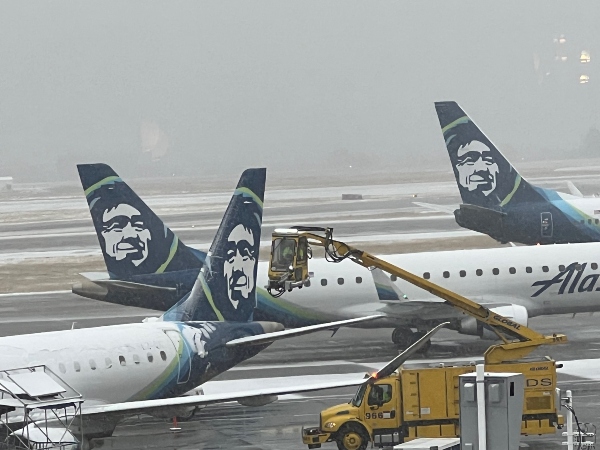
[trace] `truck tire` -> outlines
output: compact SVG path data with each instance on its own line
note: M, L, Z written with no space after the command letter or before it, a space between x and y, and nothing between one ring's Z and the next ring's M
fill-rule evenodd
M370 442L369 436L364 427L359 424L354 423L350 423L343 426L338 433L336 441L339 450L365 450Z

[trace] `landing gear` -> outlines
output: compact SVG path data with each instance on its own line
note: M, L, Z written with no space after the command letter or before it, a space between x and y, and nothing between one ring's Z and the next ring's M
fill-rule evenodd
M392 342L402 349L405 349L409 347L426 334L426 332L419 331L413 332L410 328L404 327L398 327L393 330L392 336ZM425 345L421 348L420 353L425 353L429 348L431 344L429 340Z

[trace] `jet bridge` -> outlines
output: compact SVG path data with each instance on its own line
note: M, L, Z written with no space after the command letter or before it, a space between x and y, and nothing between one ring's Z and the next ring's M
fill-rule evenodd
M0 450L27 449L44 450L48 449L72 450L79 449L79 440L71 433L70 429L78 429L81 433L81 442L84 442L81 417L82 396L46 366L40 365L23 368L0 371Z

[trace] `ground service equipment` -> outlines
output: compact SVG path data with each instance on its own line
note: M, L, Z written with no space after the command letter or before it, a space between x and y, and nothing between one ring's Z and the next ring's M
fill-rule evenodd
M540 345L566 343L566 336L559 334L548 336L538 333L462 296L395 266L368 253L333 239L332 228L295 227L287 230L276 230L273 234L271 264L269 271L269 291L278 294L306 285L309 278L308 257L297 258L299 251L309 256L311 245L324 247L327 261L338 262L347 259L368 268L378 268L421 288L445 300L448 304L473 317L498 335L503 343L490 346L484 355L485 371L490 372L505 372L522 373L525 377L525 393L521 433L526 434L554 434L556 426L562 426L563 418L558 412L560 402L556 387L556 362L549 358L523 359ZM459 432L458 425L459 409L458 376L474 371L474 366L469 364L434 367L419 367L401 368L395 373L401 362L391 371L371 378L360 387L351 402L321 411L320 427L303 429L303 442L311 448L319 448L323 442L335 441L341 450L364 450L370 441L380 448L421 437L456 437ZM277 251L287 247L289 251Z

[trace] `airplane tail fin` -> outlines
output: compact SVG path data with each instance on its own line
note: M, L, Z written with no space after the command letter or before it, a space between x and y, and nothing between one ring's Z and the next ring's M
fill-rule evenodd
M190 293L163 315L162 319L168 321L221 321L244 322L252 320L253 311L256 306L256 284L266 173L266 168L244 170L234 192L211 246L204 265Z
M105 164L83 164L77 166L83 188L110 278L126 278L137 275L161 273L202 267L204 254L184 245L179 239L144 202L119 176L111 167Z
M533 192L530 186L511 164L460 107L456 102L436 102L435 106L445 142L453 168L457 183L464 203L489 208L497 208L505 206L512 200L517 190ZM526 199L527 195L519 194L519 199Z

